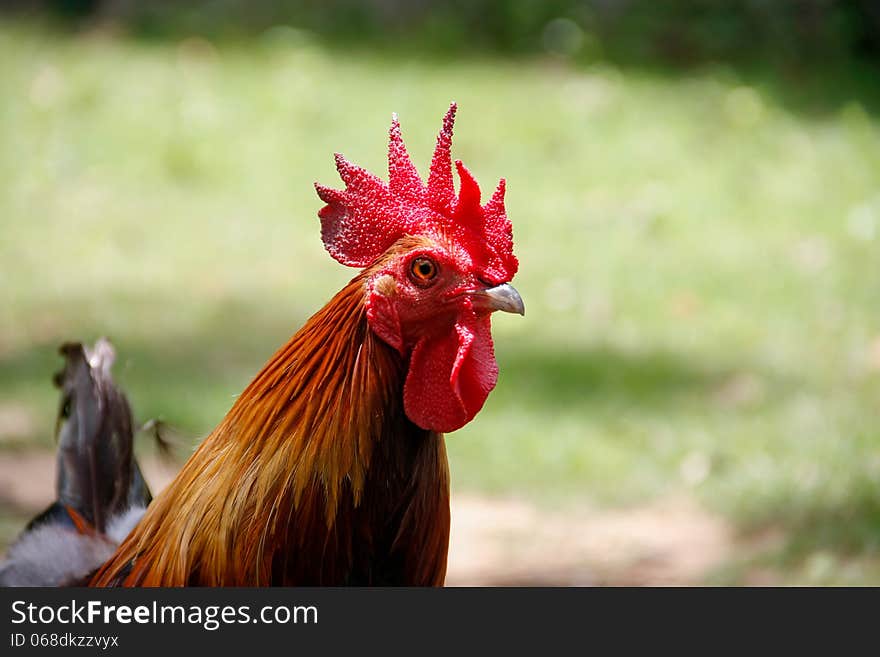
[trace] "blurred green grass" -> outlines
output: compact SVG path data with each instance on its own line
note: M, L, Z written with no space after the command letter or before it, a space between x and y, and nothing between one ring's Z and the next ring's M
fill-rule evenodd
M460 104L454 149L488 190L504 175L521 269L515 281L529 308L526 318L498 316L493 323L501 380L477 420L448 438L454 486L562 503L586 499L602 505L632 504L685 490L730 519L746 534L781 528L784 546L718 573L719 582L737 582L750 567L773 567L792 582L880 584L880 125L868 106L838 90L839 104L818 115L781 101L772 87L723 66L680 74L569 65L558 58L470 56L459 61L330 48L298 32L280 29L252 41L215 45L197 38L171 42L133 42L95 31L74 37L3 21L0 32L0 417L26 418L0 431L4 449L50 446L56 399L50 383L60 341L109 335L121 356L116 371L140 419L160 416L196 441L215 425L263 362L354 273L328 258L319 239L313 180L337 185L331 154L337 150L374 171L383 172L389 115L396 110L415 161L426 166L440 119L451 99Z

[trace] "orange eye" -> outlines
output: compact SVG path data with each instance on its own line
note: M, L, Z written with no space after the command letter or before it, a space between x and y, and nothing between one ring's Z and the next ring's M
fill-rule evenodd
M410 269L411 276L414 282L423 285L430 283L437 276L438 267L434 261L425 257L417 257L412 261Z

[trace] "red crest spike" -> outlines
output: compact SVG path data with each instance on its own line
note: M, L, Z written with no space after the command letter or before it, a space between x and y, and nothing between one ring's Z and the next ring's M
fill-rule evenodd
M438 136L436 145L431 164L427 188L431 208L442 214L448 214L455 196L452 175L451 146L455 116L457 109L457 105L452 103L443 120L442 128Z
M361 267L368 266L404 234L421 235L455 241L456 245L469 253L475 266L481 269L484 279L498 284L511 280L519 267L513 252L512 228L504 207L504 180L500 184L486 205L480 206L480 189L475 179L463 164L455 162L461 182L459 196L455 194L452 175L451 143L456 106L453 102L445 115L432 160L427 185L424 184L405 147L397 117L393 116L389 136L389 182L387 183L337 154L335 163L346 188L342 191L315 184L318 195L326 204L320 211L322 239L329 253L342 264Z
M478 219L482 219L482 214L480 206L480 202L481 192L478 184L470 172L460 160L456 160L455 163L457 171L459 175L460 185L459 197L455 205L455 216L461 225L466 225L469 220ZM471 229L479 231L482 227L480 222L476 226L466 226Z
M421 178L408 153L402 138L400 126L396 112L392 117L392 123L390 131L388 160L389 168L389 186L393 194L406 198L412 203L423 203L425 196L425 188Z

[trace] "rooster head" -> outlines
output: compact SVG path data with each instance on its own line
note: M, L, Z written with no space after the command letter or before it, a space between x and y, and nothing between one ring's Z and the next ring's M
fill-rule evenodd
M336 190L316 184L318 195L326 204L319 212L323 241L329 253L345 266L369 267L366 288L367 320L372 331L410 361L404 387L404 410L409 419L421 428L442 432L454 431L469 422L481 408L497 380L498 371L491 335L490 314L496 310L524 314L524 305L517 291L509 284L519 265L513 253L512 227L504 208L505 181L501 180L491 198L483 205L478 184L461 161L454 162L460 181L458 194L454 191L451 143L456 104L452 104L444 119L425 184L407 153L396 116L391 120L388 183L336 154L336 165L346 189Z

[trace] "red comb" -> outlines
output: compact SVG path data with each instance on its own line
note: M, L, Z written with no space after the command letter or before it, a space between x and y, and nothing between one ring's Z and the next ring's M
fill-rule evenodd
M454 120L457 107L453 102L445 116L431 163L427 186L411 161L403 141L397 116L393 117L390 131L388 183L336 154L337 169L346 186L345 190L335 190L316 183L317 194L327 205L318 212L322 225L322 239L329 253L343 265L363 267L373 262L398 239L405 235L423 235L451 240L468 252L474 265L487 282L498 283L509 281L517 271L518 263L513 253L512 228L504 207L505 181L501 180L495 192L486 204L480 205L480 189L474 178L460 161L454 162L461 181L458 197L453 184L451 145Z

